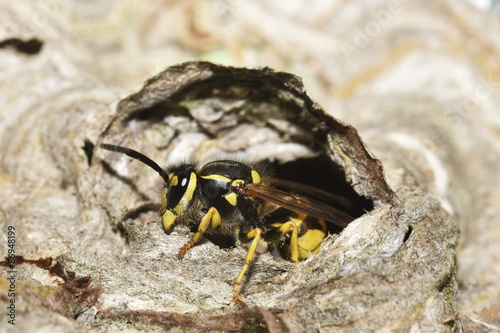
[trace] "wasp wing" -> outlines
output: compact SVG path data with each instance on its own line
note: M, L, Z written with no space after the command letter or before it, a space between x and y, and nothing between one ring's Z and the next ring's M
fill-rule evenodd
M325 204L334 206L345 212L354 212L356 209L356 205L350 200L343 196L326 191L313 186L308 185L288 180L276 178L268 178L269 183L278 188L285 191L298 193L311 199L317 200Z
M245 186L244 186L242 190L245 195L260 198L284 208L316 218L331 222L338 226L344 228L355 218L346 213L321 202L301 195L291 194L263 184L250 184Z

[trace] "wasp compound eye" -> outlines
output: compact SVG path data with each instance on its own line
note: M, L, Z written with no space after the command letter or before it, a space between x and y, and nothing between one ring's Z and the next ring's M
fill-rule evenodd
M170 187L167 194L166 201L166 208L173 211L178 214L181 214L184 210L188 208L191 203L193 196L195 190L197 186L197 179L196 175L189 167L188 169L179 171L174 173L170 180Z

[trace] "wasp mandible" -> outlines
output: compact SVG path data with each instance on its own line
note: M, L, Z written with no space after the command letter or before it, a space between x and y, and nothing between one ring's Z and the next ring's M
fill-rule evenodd
M237 239L243 243L250 243L244 264L234 284L233 293L234 302L243 307L247 305L239 298L238 291L244 275L251 262L260 240L265 241L269 250L277 249L286 258L294 262L305 259L311 254L319 253L322 240L328 235L328 223L344 229L353 218L343 211L306 196L287 192L273 186L274 182L289 185L290 181L275 180L259 170L259 165L251 166L241 162L230 160L220 160L212 161L200 166L195 163L187 163L164 169L151 159L139 152L129 148L108 144L100 144L103 149L121 153L138 160L155 170L163 179L165 183L161 198L161 214L164 231L169 232L178 220L187 216L194 220L196 231L189 241L182 246L177 254L180 259L195 245L203 234L208 231L233 240L235 245Z

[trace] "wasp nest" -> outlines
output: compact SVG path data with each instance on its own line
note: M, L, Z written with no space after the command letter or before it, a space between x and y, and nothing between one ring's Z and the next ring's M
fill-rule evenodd
M267 69L251 69L224 67L205 62L190 62L169 68L146 82L142 90L120 101L114 113L93 111L92 130L72 137L81 149L62 154L56 159L70 159L68 175L55 175L74 188L73 210L65 218L76 228L51 237L61 242L61 249L42 253L54 256L79 276L91 275L93 286L100 286L97 302L84 298L86 306L73 307L65 313L87 329L163 328L173 331L266 331L273 332L324 331L409 330L415 323L434 331L456 326L454 299L455 286L454 265L457 225L443 207L443 203L425 191L412 170L399 162L405 153L394 150L390 155L390 166L385 176L381 162L369 152L355 128L332 117L307 95L300 79L293 75ZM326 237L318 254L298 263L293 263L267 252L256 254L239 293L249 306L241 310L231 302L233 283L244 262L248 248L202 238L180 261L176 253L193 234L189 228L180 224L168 235L163 232L158 214L162 180L154 171L124 155L110 153L98 148L101 142L117 144L138 150L164 166L182 161L217 156L233 156L240 160L265 160L277 177L306 184L343 198L352 204L350 213L355 219L340 234Z

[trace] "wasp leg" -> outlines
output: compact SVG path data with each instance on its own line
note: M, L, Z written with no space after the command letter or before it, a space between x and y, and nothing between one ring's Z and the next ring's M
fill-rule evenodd
M253 239L248 251L246 257L244 266L240 272L235 282L233 290L233 299L239 306L244 307L247 305L239 299L238 294L239 287L241 283L243 276L251 262L255 253L258 243L261 237L262 231L260 228L255 228L246 234L248 239Z
M294 262L298 262L299 260L298 232L298 227L304 220L307 216L304 214L298 214L298 216L283 224L276 229L283 234L285 234L292 230L292 234L290 238L290 260Z
M219 213L215 207L211 207L203 218L198 227L197 231L189 241L179 250L178 255L179 258L182 258L190 248L194 246L194 245L199 239L203 233L207 231L208 227L213 229L217 227L221 224L221 218Z

